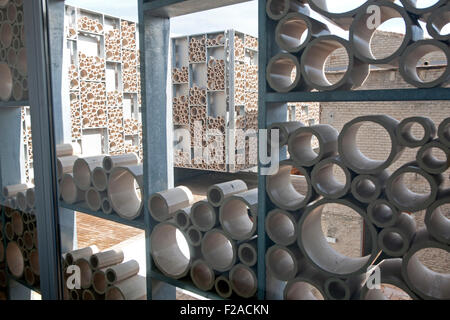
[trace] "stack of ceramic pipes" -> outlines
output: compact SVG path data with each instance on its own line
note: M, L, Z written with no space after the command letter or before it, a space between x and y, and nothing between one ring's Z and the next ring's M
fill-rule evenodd
M424 117L411 117L399 121L387 115L369 115L356 118L344 125L340 133L330 125L314 125L308 127L299 122L273 123L269 129L281 130L279 147L288 146L290 159L279 162L279 169L266 178L266 192L274 209L268 213L265 221L267 234L273 243L266 252L266 265L269 276L285 282L283 298L292 300L327 299L341 300L358 299L389 299L381 290L368 285L367 275L382 251L384 259L376 265L380 276L380 286L393 286L401 290L412 299L449 299L448 284L448 273L436 272L426 267L420 257L424 250L431 248L440 249L438 257L443 259L450 251L449 225L445 215L445 208L450 202L450 189L444 185L444 174L450 167L450 118L446 118L437 128L431 119ZM350 256L337 251L328 241L322 229L323 217L327 205L340 206L359 215L364 223L364 233L368 238L363 257ZM386 148L390 153L383 161L369 158L360 151L356 138L364 124L375 124L387 132L390 140ZM389 169L402 155L407 148L417 150L414 161L404 163L391 173ZM428 182L429 188L427 192L414 191L415 178L410 180L411 175L419 176ZM426 211L422 227L418 227L413 214L422 211ZM311 141L312 136L317 138L320 147L314 150ZM414 127L421 128L424 135L416 136ZM292 169L298 171L299 175L291 175ZM437 152L442 154L441 159L436 156ZM344 174L337 174L338 167Z
M191 38L189 44L189 62L192 63L205 62L206 60L206 39L204 36L199 39Z
M123 113L123 109L120 107L109 106L107 111L108 115L108 136L109 150L112 155L115 155L116 152L119 153L123 151L124 147L124 136Z
M174 68L172 72L172 76L173 82L177 84L184 83L188 83L189 81L189 72L187 67L182 67L180 68Z
M77 33L76 29L72 26L71 25L66 27L66 37L69 39L73 39L77 37Z
M122 93L116 90L117 91L111 91L106 93L107 105L110 106L121 106L123 101L123 98Z
M244 39L245 47L257 50L258 48L258 39L254 37L248 35L244 35Z
M106 114L105 110L106 102L106 84L103 82L95 82L81 81L81 106L82 124L83 128L91 128L106 127L107 125Z
M40 273L39 262L39 257L37 243L36 217L33 212L32 214L6 207L3 208L5 216L4 235L6 248L3 248L3 238L0 244L0 263L5 260L10 275L19 280L24 280L30 286L39 289L39 277ZM0 283L4 280L5 275L3 270L0 270Z
M114 29L109 31L108 31L105 36L105 48L106 60L111 61L120 62L121 60L121 37L120 30L118 29Z
M105 73L105 59L94 56L87 56L86 54L79 52L79 75L82 80L97 81L105 81L106 76Z
M246 92L245 99L245 109L254 111L255 109L257 112L258 106L258 92Z
M135 50L136 48L136 24L134 23L122 20L121 23L121 28L122 44L123 48L128 49Z
M132 69L131 68L127 70L124 70L122 74L123 82L123 88L124 92L130 93L134 93L138 92L138 74L136 68Z
M24 183L25 184L8 185L3 188L3 196L5 200L4 204L5 206L15 210L16 209L21 211L24 213L33 213L34 216L35 202L34 187L32 184Z
M213 91L218 90L225 90L225 61L221 59L216 59L212 57L211 56L208 62L207 81L208 85L208 89Z
M151 255L156 266L165 276L176 279L180 279L190 275L192 281L201 290L208 291L214 288L219 295L227 299L234 295L245 298L250 298L254 296L257 290L257 279L255 266L257 261L256 231L257 225L257 189L248 190L245 182L239 179L210 186L208 190L207 199L193 203L193 196L189 189L183 186L154 194L150 197L148 205L152 218L159 222L153 229L151 236ZM183 238L179 235L181 231Z
M219 46L223 46L225 43L225 35L223 34L219 34L212 38L208 38L206 41L206 46L211 47Z
M135 153L124 154L111 156L104 155L85 157L73 154L59 156L57 160L58 170L59 187L62 200L69 205L73 205L78 203L82 206L86 206L91 210L97 212L101 210L106 214L110 214L114 212L124 219L133 220L140 216L142 212L143 170L142 164L139 164L139 159Z
M70 93L70 103L71 117L71 121L72 139L80 139L81 137L81 118L80 105L79 94L77 93L72 93L74 92Z
M189 123L189 103L186 97L187 96L182 95L182 96L173 98L173 118L174 124L179 125L188 125Z
M139 129L138 128L139 123L138 120L128 118L130 119L125 119L123 120L124 126L124 134L127 135L135 135L137 134Z
M11 101L9 100L22 101L28 99L27 59L25 44L24 19L24 15L22 1L1 1L0 4L0 101Z
M98 20L89 18L85 16L78 18L78 30L82 31L93 32L91 33L103 34L103 26Z
M124 252L119 248L115 248L103 251L98 250L96 245L80 249L63 254L64 290L64 300L146 300L146 282L145 277L139 276L139 263L135 260L129 260L124 263ZM78 282L70 279L75 269L74 266L79 268L81 277Z

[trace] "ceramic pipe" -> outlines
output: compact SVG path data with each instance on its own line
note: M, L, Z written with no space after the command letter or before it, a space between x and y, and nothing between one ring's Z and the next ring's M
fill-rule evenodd
M191 215L191 207L187 207L176 211L174 215L174 221L178 228L183 231L187 230L187 229L191 224L190 213Z
M438 140L435 140L421 147L418 151L416 155L416 161L420 168L427 172L431 174L441 174L445 172L450 166L450 149L448 148ZM443 159L437 158L432 152L437 149L441 151L440 152L444 154L445 158Z
M386 191L389 201L402 211L413 212L424 210L430 206L436 199L440 186L444 180L443 175L432 175L419 168L416 162L411 162L402 166L391 175L386 184ZM428 183L430 187L430 193L417 193L410 190L404 180L404 175L410 173L422 176Z
M14 237L14 230L13 226L11 222L7 222L5 225L5 236L8 241L13 241Z
M29 188L26 192L26 200L28 208L32 209L35 208L35 189L33 188Z
M84 289L88 289L92 284L93 271L89 263L89 257L85 258L81 258L77 260L76 260L74 264L80 268L80 274L81 278L80 280L81 288Z
M432 13L428 16L427 21L427 31L434 39L444 41L448 41L450 38L450 33L445 34L441 34L443 28L450 23L450 5L447 5L432 11Z
M304 124L298 121L293 121L289 122L283 122L273 123L269 126L268 131L268 143L270 147L271 141L271 130L279 130L279 146L280 148L284 146L288 143L289 136L299 128L304 126Z
M236 243L230 238L221 230L216 228L207 232L204 236L201 243L201 251L206 262L215 270L222 272L228 271L232 268L236 261L237 257L237 252Z
M441 299L446 300L450 299L450 274L446 273L439 273L431 270L423 265L419 258L419 252L424 249L431 248L440 249L446 252L448 258L450 251L449 246L441 243L432 238L425 228L421 228L417 232L409 250L403 257L402 266L402 275L410 289L423 299Z
M218 207L222 205L225 199L237 193L243 192L248 190L247 184L241 180L234 180L226 182L212 185L208 188L207 195L208 200L211 205Z
M322 91L345 90L352 90L362 86L369 75L369 64L361 60L354 55L350 42L340 37L333 35L325 35L315 39L308 44L301 57L301 69L302 77L309 87ZM324 72L328 58L336 49L344 49L348 58L347 68L341 79L335 83L331 83Z
M380 285L386 284L397 287L402 290L409 295L409 297L415 300L419 298L411 290L405 282L401 272L402 266L402 259L398 258L394 258L390 259L386 259L380 262L377 266L380 271L381 281ZM384 295L382 290L373 288L369 289L367 283L364 283L361 289L360 296L360 300L386 300L389 298Z
M62 200L66 203L70 204L74 204L85 200L85 191L80 190L75 184L72 174L64 174L61 180L59 187L61 194Z
M430 206L426 210L425 220L425 224L427 228L428 233L437 240L445 244L450 245L450 219L445 216L445 205L450 204L450 189L441 192L438 197L436 201Z
M335 199L341 198L348 194L351 188L351 182L355 175L355 173L349 170L344 164L340 156L336 156L328 158L321 161L313 167L311 174L311 182L317 193L324 197ZM335 166L340 168L344 174L345 182L343 183L336 179L334 168Z
M24 225L22 217L22 214L18 211L14 211L11 218L11 222L14 233L16 235L20 237L23 234L24 230Z
M192 264L190 271L190 276L195 286L201 290L205 291L209 291L214 287L215 281L215 273L213 269L203 260L199 259L200 260L195 260Z
M353 46L355 56L362 61L369 64L376 64L398 66L400 57L403 55L407 47L419 40L423 39L423 31L418 21L410 17L404 8L390 1L378 0L376 4L378 6L380 14L380 22L383 23L391 19L397 18L401 18L405 25L405 33L403 37L401 45L393 52L389 56L377 59L373 54L371 48L371 40L373 36L378 29L370 24L373 15L372 11L366 9L374 3L371 2L366 4L356 16L350 28L350 32L349 39Z
M20 81L15 80L13 83L13 97L15 101L22 101L23 99L23 91L24 91L22 87L22 82Z
M152 245L150 251L156 266L165 276L176 279L182 278L188 274L192 261L192 256L193 250L188 244L186 249L187 241L183 234L176 228L176 225L170 222L164 222L155 226L150 237ZM189 255L184 251L187 249L189 250ZM182 242L179 237L184 237Z
M113 168L116 167L129 166L133 165L137 165L139 162L138 156L134 153L127 153L127 154L111 156L106 156L103 160L103 169L107 172L105 173L110 173Z
M367 271L367 269L375 259L379 252L377 244L377 232L374 226L367 220L365 207L351 198L337 200L327 199L320 200L307 207L301 217L298 224L298 235L297 244L306 258L313 266L334 277L347 277L357 275ZM363 257L351 257L341 254L331 247L322 231L322 222L321 215L326 204L336 204L344 206L361 216L365 224L365 231L367 236L371 238L371 248L367 255Z
M395 119L386 115L370 115L358 117L347 123L344 126L340 133L338 140L338 147L339 153L345 165L350 169L360 174L376 174L381 172L397 160L403 153L404 147L399 144L395 134L395 132L399 122ZM384 129L389 135L391 142L390 153L386 160L375 160L367 157L359 150L356 140L359 128L366 123L374 123L384 128Z
M429 81L421 79L419 75L417 65L420 60L426 56L438 52L445 54L446 57L446 61L450 61L450 49L449 45L440 41L433 39L427 39L418 41L408 46L400 58L400 62L399 71L405 81L418 88L431 88L445 85L450 78L450 67L446 64L444 72L436 79Z
M406 252L409 248L416 231L416 225L415 221L413 217L406 213L401 213L395 225L391 227L384 228L378 235L378 247L382 250L387 254L392 257L402 257Z
M193 204L191 211L191 215L190 216L192 224L196 227L201 231L205 232L210 230L219 224L219 208L213 207L207 200L203 200Z
M32 267L26 266L24 270L24 276L25 280L29 286L34 286L38 281L39 283L39 277L34 274L31 268Z
M196 226L192 225L186 230L186 237L189 244L195 247L199 247L201 245L202 237L203 239L203 234Z
M305 14L305 15L309 14L309 8L305 6L305 1L301 0L268 0L266 4L266 12L269 17L274 20L278 20L284 17L290 12L301 12Z
M6 198L10 198L15 196L20 192L26 192L26 190L33 186L30 184L18 184L14 185L10 185L3 187L3 196Z
M82 300L86 301L87 300L104 300L104 295L98 294L98 293L94 291L89 289L84 289L82 293Z
M304 261L303 255L298 248L294 245L287 247L278 245L274 245L266 251L265 261L267 270L269 275L274 277L279 280L284 281L288 281L294 279L299 272L304 266Z
M146 300L146 281L144 277L137 275L128 279L113 285L107 289L105 299L108 300Z
M122 263L124 258L124 254L122 250L120 249L114 249L110 250L101 252L95 254L90 257L90 263L93 270L104 268L109 266L118 264Z
M178 186L175 188L153 194L149 200L149 210L152 217L156 220L160 222L170 219L177 210L190 206L193 202L193 196L191 191L187 187L183 186Z
M269 85L274 91L284 93L292 91L297 91L302 89L303 85L301 79L302 77L300 69L300 64L298 60L294 55L287 53L279 53L271 58L267 66L266 73L266 79ZM295 69L295 79L292 78L292 74Z
M440 142L447 146L449 149L450 147L450 117L448 117L441 122L438 129L438 135Z
M74 163L73 170L73 175L74 181L77 187L83 191L87 191L91 187L92 175L92 171L97 167L101 166L103 161L104 155L96 156L81 158L77 159Z
M380 197L385 187L386 182L390 175L388 171L385 170L380 173L375 175L370 175L364 174L358 175L352 180L351 187L351 192L354 197L359 201L363 203L371 203Z
M133 220L141 215L143 207L143 167L141 163L140 165L124 167L115 167L111 172L108 182L108 198L113 209L118 215L125 219Z
M65 259L68 264L68 265L72 265L76 260L83 258L88 259L94 254L98 252L99 252L97 246L93 245L88 247L87 247L76 250L66 253L66 257Z
M219 220L224 232L234 240L245 240L251 238L256 231L257 225L258 189L253 189L245 192L235 194L225 200L219 210Z
M21 212L27 212L28 210L28 209L25 192L18 192L17 195L16 199L18 208Z
M220 296L225 299L229 299L231 297L233 293L230 281L228 277L228 274L222 274L215 279L214 287L219 296Z
M275 31L275 40L278 46L283 50L293 53L297 53L304 49L308 43L320 36L325 35L329 35L330 31L327 25L314 19L307 15L300 13L289 13L278 22ZM305 32L307 36L304 36Z
M25 231L23 237L25 248L28 250L32 250L34 246L33 240L33 236L34 236L32 231ZM1 262L1 258L0 260Z
M60 144L56 146L56 153L58 158L63 157L71 156L76 155L80 155L81 153L81 145L80 147L79 143L67 143L65 144Z
M335 156L338 148L337 141L339 133L336 129L329 125L319 125L321 124L308 127L301 127L299 128L289 135L288 144L288 149L292 160L299 166L309 167L316 164L325 158ZM319 145L319 150L317 153L312 146L312 140L313 136L317 138Z
M90 188L86 191L85 196L85 201L91 211L100 211L102 204L102 199L106 196L106 192L99 192L94 188Z
M113 210L108 198L106 197L102 199L102 203L101 208L103 212L103 213L107 214L111 214Z
M9 271L13 276L17 278L21 278L22 277L24 272L25 264L22 252L17 243L15 242L9 242L6 249L6 260Z
M107 268L103 268L103 269L96 270L93 274L92 279L92 287L96 293L101 294L105 294L106 292L107 287L106 272Z
M109 285L115 284L130 278L138 274L139 272L139 263L135 260L129 260L129 261L112 266L108 267L105 272L106 279Z
M364 274L353 276L346 279L336 278L332 277L325 280L324 287L325 294L328 299L333 300L350 300L355 298L359 293L365 279Z
M279 163L279 169L276 174L267 176L266 181L266 191L271 201L278 207L285 210L293 211L298 210L304 207L309 203L313 201L318 197L315 191L312 187L310 179L310 171L302 167L297 168L300 172L302 176L291 175L291 171L294 167L292 160L285 160Z
M425 117L410 117L402 120L399 124L396 129L396 134L399 144L407 147L412 148L420 147L429 142L431 142L436 135L437 131L436 126L433 121L429 118ZM416 138L411 131L414 125L420 125L424 132L423 136L420 140Z
M384 196L376 200L369 204L367 211L367 216L370 221L378 227L382 228L394 226L401 212L390 202Z
M267 214L265 224L266 231L269 238L276 244L287 246L291 245L296 243L297 237L297 217L293 214L287 211L277 208L272 210Z
M325 300L328 298L325 292L324 285L325 287L326 276L314 269L315 268L307 267L299 273L295 278L288 281L285 287L283 292L283 296L284 300Z
M256 266L258 253L257 252L257 237L255 236L250 240L239 244L238 251L238 257L240 262L250 267Z
M69 156L57 157L57 172L58 180L61 180L64 174L68 174L73 172L73 166L75 162L78 158L78 156Z
M14 210L18 208L17 207L16 197L11 197L7 199L6 199L5 203L5 207L9 208Z

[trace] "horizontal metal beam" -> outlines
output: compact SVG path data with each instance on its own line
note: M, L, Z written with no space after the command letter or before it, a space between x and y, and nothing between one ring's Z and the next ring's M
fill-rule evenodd
M155 0L151 1L144 1L143 8L145 13L149 11L152 16L166 17L170 18L189 14L208 10L250 1L251 0Z
M14 108L18 107L29 106L29 101L27 100L25 101L5 101L7 102L1 101L0 104L0 108Z
M437 101L444 100L450 100L450 88L434 88L430 89L397 89L375 90L338 91L320 92L307 92L273 93L267 93L265 99L266 102L335 102L344 101L348 102L355 101L363 102L376 101L429 101L433 100Z

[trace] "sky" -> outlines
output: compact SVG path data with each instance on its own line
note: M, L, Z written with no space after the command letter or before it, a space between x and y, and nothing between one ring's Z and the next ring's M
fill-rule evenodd
M257 0L252 0L247 2L239 4L173 18L171 21L171 36L177 36L234 29L254 36L258 36L258 15L257 17L258 4ZM67 4L95 11L101 12L133 21L137 21L137 0L66 0ZM335 12L339 12L351 10L367 1L364 0L333 0L328 2L330 11ZM403 32L404 28L402 21L395 21L387 22L379 28L386 31ZM422 7L426 7L435 3L438 0L417 0L417 4ZM397 0L396 3L401 3ZM336 29L331 31L336 32Z

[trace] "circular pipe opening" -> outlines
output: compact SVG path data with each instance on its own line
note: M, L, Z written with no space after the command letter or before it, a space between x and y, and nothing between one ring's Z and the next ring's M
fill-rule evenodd
M324 300L324 295L318 287L312 284L306 279L296 279L287 283L284 292L284 300Z
M288 281L294 278L298 272L299 268L297 261L292 252L286 247L275 245L270 248L266 253L266 265L272 275L277 279L284 281Z
M295 243L297 236L297 222L293 215L288 212L277 209L270 211L266 218L266 231L270 239L277 244L287 246Z
M438 10L433 11L427 20L427 30L430 35L435 39L440 40L446 40L450 39L450 5L448 5L443 7Z
M16 234L18 236L22 236L22 235L24 231L24 224L22 218L22 214L18 211L14 211L11 218L11 223L13 228L14 234Z
M437 174L444 173L450 166L450 150L444 145L436 141L432 141L434 142L429 143L418 150L417 154L416 159L420 167L426 171L433 174Z
M400 65L399 69L401 74L406 81L414 86L421 88L429 88L439 86L447 82L450 74L450 69L448 65L450 60L449 46L437 40L429 39L419 41L413 44L406 49L400 60ZM419 62L424 58L431 54L445 58L445 64L446 66L444 71L430 78L423 78L419 72L420 66Z
M350 295L348 286L342 280L338 279L334 279L327 281L325 289L329 296L334 300L345 300L349 299L349 295Z
M224 234L221 230L217 229L213 229L205 234L202 240L201 245L201 251L207 263L214 269L218 271L223 272L230 270L235 263L236 259L236 252L235 243Z
M194 226L191 226L187 231L187 239L190 244L194 246L199 246L201 243L202 238L202 234L200 230L198 230L198 228Z
M427 209L425 217L425 223L427 227L428 232L434 237L443 243L450 244L450 217L448 213L450 212L450 196L445 196L435 202Z
M82 190L87 190L91 185L91 171L89 165L87 161L83 159L78 159L74 162L73 169L73 179L76 185L77 186Z
M190 223L190 219L186 212L182 211L178 211L175 215L175 219L176 223L182 230L186 229L189 225Z
M93 278L93 286L94 290L100 294L102 294L106 292L107 284L105 273L100 271L98 271L94 273Z
M231 270L229 274L230 282L232 289L239 296L245 298L249 298L255 295L257 288L257 278L255 272L250 268L242 264L238 264Z
M0 41L4 48L6 48L10 47L12 42L13 36L13 31L10 23L3 23L1 27L0 28Z
M328 242L323 232L322 225L322 216L326 205L329 204L344 206L346 210L357 213L363 220L366 214L364 209L349 201L345 200L328 200L324 199L317 202L305 210L299 222L298 244L310 262L322 270L336 277L342 277L365 272L378 253L377 244L377 234L374 226L367 221L365 230L367 235L371 237L371 249L370 254L362 257L351 257L335 250Z
M290 54L286 53L280 53L271 58L268 64L267 69L267 81L270 87L274 90L278 92L288 92L292 90L297 87L300 81L301 75L300 69L300 65L296 57Z
M86 289L90 287L92 282L92 276L93 276L91 267L88 260L84 259L80 259L75 262L75 265L79 267L80 269L80 282L82 289Z
M87 204L92 211L99 211L101 207L102 203L102 199L101 198L100 193L93 188L90 188L86 193L85 195Z
M349 171L340 161L335 158L331 158L322 161L316 165L315 165L311 174L311 178L314 189L321 195L328 198L335 199L341 198L349 192L351 184L351 175Z
M238 249L238 256L241 262L245 264L245 265L252 266L256 264L257 260L257 253L254 247L247 243L243 243L245 244L240 245Z
M306 206L308 203L316 198L316 194L312 189L309 174L304 168L300 167L297 168L301 175L291 175L291 172L294 166L288 162L280 163L278 172L275 174L267 177L266 186L266 191L269 197L274 204L281 209L293 211L300 209Z
M105 191L107 187L108 179L107 175L104 169L99 167L98 167L94 169L92 175L92 183L96 190L101 191Z
M410 117L402 120L396 129L396 134L398 138L400 144L412 148L418 147L422 146L428 142L433 139L436 134L436 127L434 123L431 119L422 117Z
M291 13L282 19L278 24L275 31L275 39L277 43L280 48L289 52L298 52L304 48L309 41L311 37L311 30L312 26L307 16L301 14L295 13Z
M168 223L161 223L155 227L151 235L151 253L156 265L161 272L167 276L178 279L185 276L189 271L191 263L191 258L190 249L187 240L180 230L173 225Z
M192 207L191 212L191 220L193 225L197 227L201 231L207 231L213 228L217 223L217 213L215 208L211 206L212 205L205 201L195 203Z
M142 203L142 187L134 174L126 168L115 167L111 172L108 183L108 196L111 205L116 213L122 217L128 219L136 219L141 213L143 204Z
M220 223L225 232L229 234L234 240L244 240L250 238L256 231L256 217L251 214L250 209L244 200L237 198L232 197L227 199L220 208L220 213L219 217Z
M193 264L190 271L191 278L193 282L198 288L202 290L207 291L211 290L214 286L215 280L215 276L214 272L205 262L201 260L196 260Z
M379 199L369 204L367 211L369 220L379 227L383 228L385 227L389 227L394 225L398 218L399 212L391 203L384 199Z
M23 275L24 270L25 266L24 260L22 252L20 248L16 242L11 242L7 244L6 255L6 259L8 267L9 270L14 277L19 278Z
M106 300L126 300L124 296L120 290L116 287L109 287L106 293Z
M221 297L228 298L232 295L232 289L229 280L222 276L220 276L220 277L216 279L215 286L217 292Z
M65 175L64 175L60 183L60 190L63 201L69 204L72 204L76 202L78 197L77 198L78 191L73 178L71 174L67 174Z

